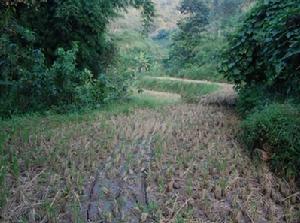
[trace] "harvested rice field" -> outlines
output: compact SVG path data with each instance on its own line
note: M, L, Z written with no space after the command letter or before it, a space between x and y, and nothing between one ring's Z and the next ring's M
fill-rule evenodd
M122 112L110 115L104 112L96 113L84 118L73 117L66 120L40 118L37 126L32 124L38 122L34 119L25 132L24 126L12 130L10 125L5 125L6 131L12 131L11 136L6 142L6 147L17 152L18 159L15 172L10 172L5 182L9 185L4 208L0 212L0 222L130 222L134 223L143 222L178 223L223 222L252 223L283 222L298 223L300 218L300 193L296 185L274 175L263 161L252 159L237 139L239 131L239 119L234 110L235 94L230 84L216 84L215 91L207 95L198 96L198 102L188 103L181 99L181 95L165 92L144 91L139 97L144 95L166 101L169 97L172 103L157 107L138 107L128 112Z

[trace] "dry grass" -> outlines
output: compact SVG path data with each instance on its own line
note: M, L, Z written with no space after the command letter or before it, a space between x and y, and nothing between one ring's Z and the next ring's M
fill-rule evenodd
M19 162L19 174L15 175L11 174L7 183L10 187L10 198L2 212L2 220L12 222L18 222L22 219L34 219L38 222L42 221L47 222L56 222L56 219L64 219L66 213L71 211L74 218L79 216L77 209L80 207L80 198L87 177L94 173L102 159L107 155L111 146L111 138L113 134L112 130L108 128L103 117L90 122L66 125L48 131L34 134L25 139L14 136L15 140L7 145L12 150L17 153L18 157L23 157Z
M231 112L219 107L196 105L187 107L183 106L167 111L171 114L169 122L176 123L170 126L169 133L165 135L160 144L153 147L163 146L161 158L155 160L152 165L152 177L153 187L150 191L158 203L161 211L160 222L281 222L297 222L299 218L299 197L296 199L296 188L277 178L263 165L254 164L243 151L240 146L234 139L238 122L236 118Z
M1 214L3 222L44 222L117 222L258 222L298 222L300 205L296 186L274 176L264 164L253 163L235 139L239 120L229 107L223 106L230 97L229 104L233 100L232 90L229 86L226 90L205 98L198 104L183 104L164 107L159 110L139 109L128 115L99 116L89 121L73 123L33 134L25 140L17 136L6 145L17 152L23 158L19 176L10 175L9 182L12 186L10 199ZM29 154L30 160L25 157Z

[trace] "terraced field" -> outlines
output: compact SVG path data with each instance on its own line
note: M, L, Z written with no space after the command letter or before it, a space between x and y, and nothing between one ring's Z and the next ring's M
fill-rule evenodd
M294 190L285 182L275 177L266 166L253 163L235 139L238 128L238 120L231 107L234 97L234 93L230 86L225 86L221 91L201 99L199 104L185 104L170 106L159 111L139 110L127 117L118 116L112 119L111 123L118 129L114 139L114 151L105 164L91 180L88 196L86 217L93 222L238 222L297 222L296 214L299 207Z
M18 148L21 152L25 148L37 148L37 154L43 151L42 156L53 156L46 167L33 164L27 170L25 162L19 184L15 184L11 198L2 214L3 221L12 222L27 217L35 222L153 222L175 222L253 222L257 223L272 222L299 222L299 193L295 185L289 184L283 180L274 176L263 162L256 162L251 159L236 139L238 131L239 120L234 111L235 94L231 85L220 84L217 91L205 96L199 96L197 103L176 103L154 109L144 108L136 109L128 114L118 114L110 116L97 116L93 119L69 124L61 128L55 128L47 133L36 133L27 142L18 141L10 142L10 146ZM140 96L145 94L162 99L170 98L177 101L182 97L178 94L145 91ZM58 154L55 150L61 150Z

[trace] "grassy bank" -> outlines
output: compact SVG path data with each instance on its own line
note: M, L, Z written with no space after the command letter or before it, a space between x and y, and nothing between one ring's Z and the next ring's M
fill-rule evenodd
M185 101L190 102L194 102L198 100L201 96L211 93L219 89L219 86L215 84L201 83L195 83L185 82L173 80L158 80L153 78L145 77L138 81L137 85L139 88L157 91L166 92L170 92L178 94L180 94Z

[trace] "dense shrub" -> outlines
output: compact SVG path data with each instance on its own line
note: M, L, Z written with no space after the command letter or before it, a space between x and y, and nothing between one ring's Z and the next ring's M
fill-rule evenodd
M266 95L271 94L275 97L297 97L300 93L300 34L300 5L298 0L287 0L287 1L273 0L261 1L249 12L238 31L230 38L229 47L225 54L226 59L223 65L223 71L229 80L234 81L241 93L242 94L252 88L257 90L264 91Z
M262 109L257 111L250 115L243 121L242 126L243 131L242 138L248 148L252 153L256 149L261 149L270 154L270 162L273 169L282 174L284 174L290 177L300 176L300 113L299 108L297 109L295 105L283 104L272 104Z
M82 71L76 68L76 54L78 50L77 45L74 45L73 49L66 51L60 47L57 51L57 58L51 67L46 67L44 61L44 54L40 51L33 52L34 56L29 58L34 59L26 70L25 67L19 65L17 61L11 61L16 63L14 69L18 78L14 79L7 77L6 79L9 83L2 89L0 97L0 114L7 116L18 113L22 113L30 111L39 111L48 109L54 106L67 107L71 104L74 106L91 105L97 103L101 103L106 93L107 87L104 82L99 79L94 79L91 72L86 69Z
M224 54L224 62L222 67L222 71L229 80L234 82L239 94L238 110L246 118L242 125L243 132L242 137L247 147L252 151L256 149L266 149L266 152L271 154L271 165L275 170L288 176L299 176L300 168L300 113L299 106L295 105L299 103L300 85L300 9L299 0L259 0L242 22L240 27L233 35L229 37L229 45ZM287 102L293 102L293 104L287 104Z
M8 33L15 44L23 47L29 47L27 43L13 33L19 29L25 29L26 33L30 34L35 49L38 48L43 50L47 64L52 64L56 58L55 52L59 48L71 48L74 41L79 43L78 55L76 59L80 68L87 68L92 71L93 75L98 76L111 61L114 53L113 46L106 34L106 29L108 24L117 14L116 10L125 8L130 5L143 8L143 13L146 27L150 21L154 11L154 7L152 1L138 0L134 1L126 0L118 0L114 1L108 0L92 0L88 1L74 0L68 0L64 1L60 0L41 0L37 1L7 1L10 2L19 2L15 5L1 7L1 14L0 21L3 23L1 29L4 33ZM31 2L35 2L33 6Z
M0 116L8 116L12 114L43 110L59 106L64 110L64 107L72 106L97 104L126 90L122 83L127 77L119 73L112 78L102 75L114 61L116 51L113 43L106 33L107 24L117 15L117 10L122 9L130 5L143 8L142 12L146 30L151 22L154 10L153 2L146 0L118 0L114 1L108 0L93 0L89 1L73 0L62 1L58 0L45 0L34 1L20 0L14 1L6 0L0 2L0 112ZM119 75L120 79L116 80Z
M99 80L93 78L92 73L86 69L81 71L76 68L76 54L79 48L75 45L73 49L66 51L60 47L57 51L57 58L51 67L46 67L44 61L44 54L40 51L27 51L35 55L33 57L29 56L29 60L32 59L26 68L18 64L18 59L10 61L15 64L14 69L16 70L14 79L11 75L6 77L6 81L5 88L2 88L0 99L1 114L7 116L13 114L31 111L38 111L48 109L54 106L59 106L62 108L72 104L76 106L88 104L86 102L100 103L104 97L106 85Z
M215 37L210 36L206 34L202 36L193 47L194 56L185 61L176 61L180 58L175 59L174 57L170 62L169 68L170 67L169 71L171 76L175 76L182 77L190 79L195 79L206 80L219 81L225 79L220 74L218 70L218 65L221 58L221 54L220 53L225 44L224 38L215 36ZM172 50L170 54L174 53Z
M224 79L223 78L217 71L217 67L212 64L205 64L201 66L198 66L190 64L172 74L171 76L182 78L190 79L195 80L204 80L217 81L221 81Z

